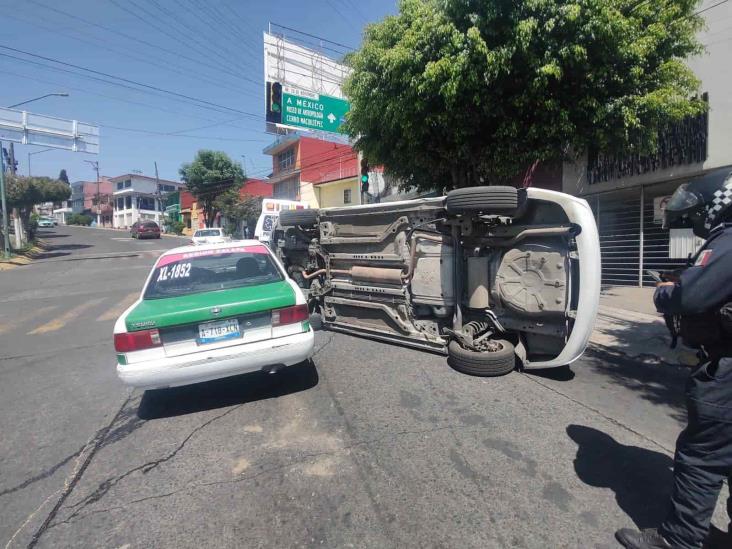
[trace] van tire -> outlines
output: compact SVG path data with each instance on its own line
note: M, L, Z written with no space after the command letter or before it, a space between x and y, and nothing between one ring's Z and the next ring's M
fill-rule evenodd
M281 212L279 216L279 224L284 227L297 226L308 228L314 227L317 223L318 215L319 211L316 209L301 209L299 210L286 210Z
M510 216L514 215L519 205L518 192L516 188L508 186L482 186L456 189L447 193L445 205L448 214L470 214L477 213Z
M457 371L470 375L488 377L500 376L505 375L514 370L516 363L514 345L507 340L493 340L501 346L495 351L485 351L479 352L465 349L454 339L448 346L448 364Z

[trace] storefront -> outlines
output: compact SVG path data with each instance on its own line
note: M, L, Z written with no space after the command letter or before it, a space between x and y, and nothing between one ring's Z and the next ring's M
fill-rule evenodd
M645 270L663 271L683 267L689 255L695 252L702 240L695 237L690 229L663 230L662 217L665 203L679 185L690 179L684 178L676 180L628 188L585 196L593 211L598 225L602 258L602 283L606 286L618 285L627 286L653 286L654 282Z

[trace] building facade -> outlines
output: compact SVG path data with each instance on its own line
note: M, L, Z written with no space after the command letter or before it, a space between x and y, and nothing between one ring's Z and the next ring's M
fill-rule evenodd
M661 226L664 204L679 185L701 175L732 168L732 73L729 69L729 37L724 34L726 22L732 17L732 4L722 3L706 12L707 28L701 33L700 40L706 47L706 53L690 60L689 64L701 81L701 89L709 105L709 113L679 123L660 137L659 153L649 157L611 157L591 152L578 161L565 163L562 183L564 191L585 198L594 211L600 235L603 265L602 280L604 285L625 285L650 286L655 284L645 271L673 269L684 266L688 255L697 249L701 241L694 236L690 228L665 230Z
M111 178L113 203L113 228L130 228L136 221L155 221L158 225L162 225L165 206L164 194L174 192L184 187L184 183L160 179L137 174L126 174Z
M100 181L78 181L71 184L71 196L68 202L72 213L90 215L98 226L113 227L113 203L112 194L113 184L109 177L101 176Z
M264 153L272 156L272 174L268 182L272 185L272 198L302 201L314 208L361 204L359 176L358 154L348 145L295 134L290 134L281 137L274 143L264 149Z

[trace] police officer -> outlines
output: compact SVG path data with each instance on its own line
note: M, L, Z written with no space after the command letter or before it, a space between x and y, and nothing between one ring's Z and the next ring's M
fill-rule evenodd
M669 201L664 214L664 227L671 228L691 224L696 235L707 240L676 280L659 283L654 298L657 310L673 320L672 325L679 326L680 335L686 344L700 349L701 364L689 376L686 387L687 426L677 440L674 464L674 482L668 514L658 529L639 531L624 528L616 532L617 540L627 548L699 548L706 538L723 480L732 477L732 332L728 323L732 310L732 199L732 172L728 169L714 172L700 179L680 186ZM728 514L732 521L732 497L727 503Z

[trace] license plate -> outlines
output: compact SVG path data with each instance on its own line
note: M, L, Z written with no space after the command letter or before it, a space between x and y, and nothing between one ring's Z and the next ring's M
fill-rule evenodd
M240 337L241 335L237 319L224 320L199 324L199 334L198 343L203 344L216 342Z

